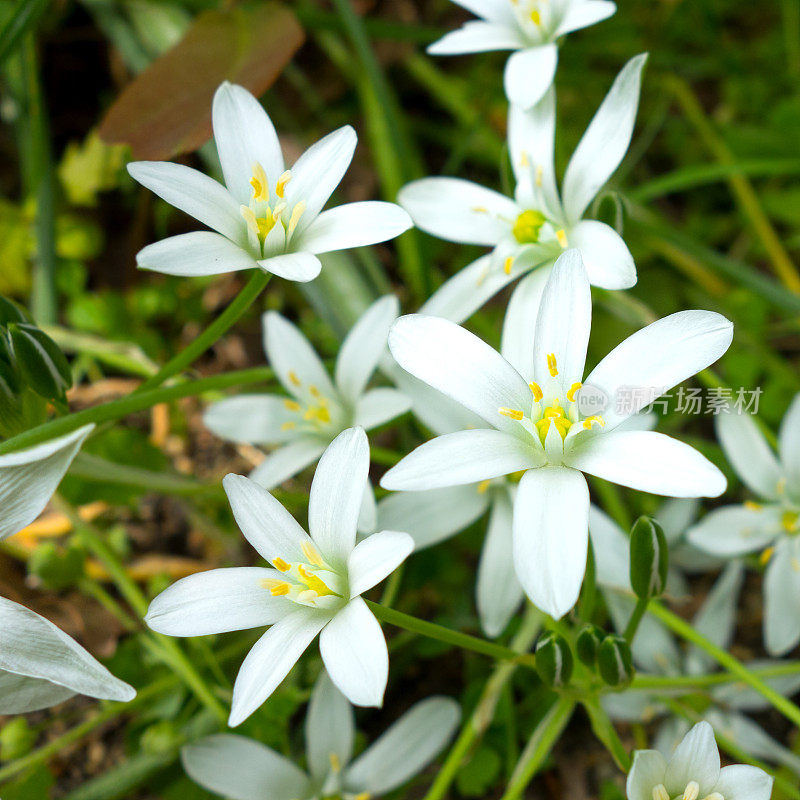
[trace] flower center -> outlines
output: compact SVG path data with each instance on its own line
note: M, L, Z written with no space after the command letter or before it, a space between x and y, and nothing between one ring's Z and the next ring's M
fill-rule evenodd
M305 542L301 548L306 561L290 563L279 557L271 559L272 566L283 574L283 580L268 578L261 583L273 596L284 596L288 599L303 605L327 607L343 597L343 578L327 564L317 549L309 542Z
M299 201L290 210L284 200L286 187L291 180L292 175L290 170L285 171L277 180L275 187L275 199L271 198L270 187L267 175L259 162L254 162L252 169L252 176L250 180L252 194L249 205L240 205L240 212L245 220L250 234L257 242L262 255L266 255L265 249L271 252L278 252L283 250L295 229L305 209L305 202Z
M521 27L528 33L538 33L549 15L548 0L511 0L511 4L514 12Z
M663 784L659 784L652 789L652 800L698 800L700 787L696 781L690 781L687 785L684 791L671 798L666 788ZM705 796L702 800L724 800L723 795L715 791Z
M498 408L498 413L518 422L545 447L552 428L558 434L562 448L568 433L575 424L581 425L582 430L591 430L593 426L604 427L606 423L601 416L595 415L582 418L577 404L577 392L583 387L580 382L572 383L566 390L559 377L556 354L549 354L547 359L550 378L543 388L536 381L529 384L532 395L532 403L529 411L504 407Z
M529 209L519 214L512 228L512 232L516 240L521 244L531 244L539 241L540 230L546 221L546 217L540 211Z
M304 402L288 398L284 400L284 405L287 410L297 415L297 420L290 420L283 423L280 428L285 431L297 429L299 427L319 432L328 428L332 425L331 403L330 399L323 395L315 385L309 384L304 392L307 396ZM288 373L289 380L298 391L303 391L303 383L294 371Z

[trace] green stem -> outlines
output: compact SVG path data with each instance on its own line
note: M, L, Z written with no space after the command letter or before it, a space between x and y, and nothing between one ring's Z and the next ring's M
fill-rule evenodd
M575 700L571 697L564 695L557 700L537 726L522 753L501 800L517 800L522 797L528 785L545 760L569 721L575 706Z
M164 381L182 371L191 364L224 335L239 319L259 296L270 280L271 275L259 269L254 271L246 285L226 309L189 345L169 361L154 375L143 382L133 394L143 393L160 386Z
M632 613L623 635L627 642L631 644L641 621L648 608L649 602L649 598L638 598L636 605Z
M511 649L472 635L464 634L434 623L429 622L379 604L372 601L366 600L367 604L379 620L411 632L449 644L459 648L482 654L498 660L508 661L534 668L534 657L530 654L521 654Z
M763 697L777 710L800 728L800 708L772 688L734 657L710 641L681 618L658 603L654 602L649 605L649 611L680 637L702 649L718 662L722 667L759 693Z
M17 435L0 443L0 454L6 453L29 447L68 433L90 423L96 424L115 420L156 405L185 397L198 395L208 391L265 382L271 379L274 373L267 366L231 372L139 393L135 392L123 398L55 419Z
M518 666L511 662L504 662L496 665L484 688L475 708L469 719L465 723L458 737L447 756L424 800L442 800L447 794L457 774L469 752L480 739L489 727L494 717L498 702L503 690L509 683ZM528 603L520 628L511 643L511 649L520 653L528 652L541 627L542 614Z
M642 689L665 690L685 688L689 692L693 692L707 688L739 681L739 678L726 672L708 674L673 676L647 675L637 674L631 685L631 689ZM760 678L765 679L800 674L800 660L778 665L749 670L752 674Z
M50 0L17 0L14 7L8 15L5 24L0 32L0 67L4 63L7 57L13 52L24 35L34 27L39 18L49 5Z
M626 773L630 770L631 762L631 757L621 740L608 714L602 706L595 695L581 701L589 716L593 731L597 737L604 745L611 754L619 768Z

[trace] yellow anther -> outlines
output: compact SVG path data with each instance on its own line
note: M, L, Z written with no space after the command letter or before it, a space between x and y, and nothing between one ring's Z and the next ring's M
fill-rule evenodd
M285 399L284 402L284 407L288 410L294 412L299 412L301 409L301 405L297 401L289 399Z
M527 151L522 151L520 158L520 165L522 168L526 168L530 166L530 160Z
M556 355L551 353L547 355L547 364L549 372L552 378L558 376L557 362Z
M291 383L297 387L301 386L301 381L297 375L292 369L288 373L288 378Z
M324 596L334 594L328 587L318 576L311 572L309 572L302 564L298 566L298 572L302 580L308 588L320 596Z
M316 399L321 399L322 395L319 389L315 385L311 384L309 387L309 391L312 396Z
M290 585L286 582L268 579L262 582L262 585L269 590L272 596L284 596L289 594L290 590Z
M793 533L797 531L799 515L796 511L787 510L783 512L781 519L781 524L784 530L788 533Z
M683 800L697 800L699 793L699 784L695 781L690 781L683 793Z
M305 210L306 206L305 202L301 201L294 206L287 228L287 234L293 233L301 217Z
M511 273L514 259L511 255L505 259L504 264L504 271L506 275L510 275Z
M282 572L286 572L290 570L290 565L286 561L279 557L273 559L272 563L275 568Z
M567 398L570 402L574 402L576 393L582 388L582 383L578 382L574 382L571 386L567 393Z
M286 170L278 179L276 187L276 192L278 196L282 198L284 197L286 185L288 184L292 177L291 170Z
M269 189L267 177L263 168L258 162L254 162L252 170L252 176L250 183L253 190L253 199L257 201L269 201Z
M540 13L536 10L532 10L530 13L530 18L533 23L537 26L541 24L541 17Z
M486 207L480 206L472 206L471 211L475 213L488 214L488 210Z
M478 494L484 494L488 489L490 485L491 481L488 479L480 482L477 487Z
M652 800L670 800L668 792L663 784L659 784L653 788L652 793Z
M541 388L538 383L534 382L529 383L529 387L533 395L535 402L539 402L543 397L543 393Z
M786 483L786 478L782 476L777 483L776 488L777 494L781 495L785 493Z
M746 500L743 505L748 509L752 511L759 511L763 510L763 505L759 503L755 502L751 500Z
M535 183L537 187L541 187L543 182L543 167L541 166L537 166L535 176Z
M604 419L598 415L594 415L586 418L583 422L583 426L585 430L590 430L593 424L597 424L600 427L605 427L606 424Z
M322 557L319 552L312 543L307 541L302 543L301 550L308 562L317 567L322 567L324 564Z
M339 773L341 770L341 763L339 758L337 754L333 752L329 752L329 758L331 769L334 773Z
M769 562L771 558L774 553L775 547L768 547L763 550L759 557L759 562L763 567Z
M280 431L287 431L292 430L296 428L296 423L292 421L288 421L281 424Z
M272 218L273 226L278 220L281 216L283 212L286 208L286 202L282 202L277 204L275 208L272 212Z
M368 792L362 792L357 794L356 794L353 799L354 800L371 800L372 795Z
M521 421L524 415L523 411L515 409L505 407L501 407L497 409L500 414L516 421Z
M565 230L560 228L555 234L560 245L565 250L568 246L568 242Z

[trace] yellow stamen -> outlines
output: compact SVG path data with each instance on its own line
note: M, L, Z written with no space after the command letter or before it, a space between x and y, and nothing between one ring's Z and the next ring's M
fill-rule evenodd
M506 275L510 275L512 270L513 263L514 259L510 256L505 259L504 266L504 271Z
M288 583L281 581L276 581L269 579L262 582L262 585L269 590L272 596L283 596L288 595L290 591L290 587Z
M541 17L540 13L536 10L532 10L530 13L530 18L533 23L537 26L541 24Z
M557 240L562 248L565 249L568 247L568 242L565 230L560 228L556 233Z
M781 524L784 530L788 533L794 533L797 529L798 520L800 516L797 511L785 511L782 515L781 520Z
M594 415L586 418L583 422L583 427L587 430L591 430L592 424L596 424L600 427L605 427L606 423L602 417L598 415Z
M259 229L258 222L254 212L248 206L242 205L240 207L240 212L245 220L250 231L257 234Z
M552 378L558 376L557 362L555 354L547 354L547 363L549 372Z
M471 211L475 213L488 214L488 210L486 207L480 206L475 206L471 208Z
M294 412L299 412L301 409L301 405L297 401L289 399L285 399L284 402L284 407L288 410Z
M697 800L699 793L699 784L695 781L690 781L685 790L683 794L683 800Z
M763 510L763 505L759 503L755 502L751 500L746 500L743 505L748 509L754 511L759 511Z
M658 784L652 791L652 800L670 800L668 792L663 784Z
M354 796L354 800L371 800L372 795L368 792L362 792L360 793L359 793Z
M518 421L522 420L524 415L523 412L524 411L503 407L498 408L498 412L502 415L512 419Z
M301 545L301 549L308 562L317 567L322 567L324 564L322 557L317 549L311 543L306 541Z
M273 226L278 220L281 216L283 212L286 208L286 203L282 202L277 205L276 206L272 213Z
M284 197L286 185L288 184L292 177L291 170L286 170L279 178L277 182L276 188L276 192L278 196L282 198Z
M543 166L537 166L535 176L535 183L537 187L541 187L543 180Z
M793 571L798 572L800 572L800 561L796 557L792 557L790 562L792 567Z
M253 199L257 201L269 201L269 189L267 177L263 168L258 162L254 162L252 170L252 176L250 183L253 189Z
M299 378L296 373L292 370L293 371L289 371L288 376L289 381L295 386L297 387L301 386L301 382Z
M478 493L483 494L487 491L490 485L491 481L489 479L482 481L478 484L477 489Z
M341 770L341 764L337 754L333 752L329 752L329 759L332 771L335 773L339 773Z
M574 382L571 386L567 393L567 398L570 402L574 402L576 393L582 388L582 383L578 382Z
M306 206L305 202L301 201L294 205L287 229L287 234L293 233L301 217L305 210Z
M282 424L280 429L283 431L287 431L292 430L296 428L296 423L292 421L287 421Z
M530 162L529 157L527 151L522 151L520 158L520 165L522 168L526 168L530 166Z
M309 391L315 399L320 399L322 396L320 390L316 386L312 384L313 385L309 385Z
M774 553L775 547L768 547L763 550L759 557L759 562L763 567L769 562L771 558Z
M324 596L334 594L323 581L317 576L309 571L302 565L298 565L298 572L306 586L311 590L315 592L320 596Z
M546 221L546 217L540 212L531 208L520 213L516 219L512 227L512 233L519 244L529 244L538 242L541 229Z
M290 570L290 565L286 561L279 557L273 559L272 563L275 568L282 572L286 572Z
M535 382L529 383L529 387L533 395L535 402L539 402L543 396L543 392L540 386Z

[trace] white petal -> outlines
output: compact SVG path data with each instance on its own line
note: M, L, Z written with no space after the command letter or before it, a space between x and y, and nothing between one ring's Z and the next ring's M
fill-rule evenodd
M475 484L422 491L392 493L378 502L378 529L405 530L414 539L415 549L420 549L439 543L469 526L485 513L491 495L485 491L480 491Z
M262 800L267 795L273 800L295 800L309 796L312 790L308 777L294 764L282 755L254 740L233 734L215 734L181 748L182 765L191 779L210 791L234 800Z
M470 317L486 302L504 287L518 278L520 273L514 268L510 274L506 274L505 269L496 267L494 254L489 254L479 258L444 282L421 307L420 313L443 318L459 324Z
M0 714L6 715L27 713L47 708L65 701L74 696L75 692L71 689L51 683L46 680L24 676L0 670Z
M294 235L301 237L307 228L316 218L340 182L352 160L357 141L356 133L351 126L346 125L322 138L305 151L291 168L292 177L286 188L285 199L288 207L293 208L297 202L305 202L305 209L298 224Z
M504 72L504 89L509 102L527 109L535 105L544 95L551 86L555 75L558 58L558 48L553 42L516 51L508 59Z
M317 461L327 446L327 442L317 437L309 436L302 436L270 453L249 475L250 479L265 489L270 490L278 486L290 478L295 476L307 467Z
M367 431L386 423L403 414L411 408L412 404L411 399L403 393L397 390L389 388L377 388L366 392L356 401L354 416L354 424L361 426Z
M217 436L228 441L258 445L275 445L297 438L297 432L283 427L286 423L295 422L298 414L287 409L285 397L266 394L244 394L237 396L229 397L214 403L205 410L203 417L204 425Z
M94 425L88 425L66 435L26 449L0 456L0 507L2 514L0 521L0 540L14 534L35 520L44 509L89 433L94 429Z
M418 447L387 472L381 480L381 487L392 490L416 491L475 483L541 465L544 457L541 451L537 453L530 444L507 433L490 429L476 429L447 434L429 441Z
M800 616L797 612L800 607L800 542L796 537L792 538L785 537L779 542L767 568L764 581L764 638L767 651L773 656L783 655L793 648L800 639Z
M770 800L774 779L765 771L757 767L741 764L725 766L720 772L720 778L714 790L719 793L727 800Z
M519 212L513 200L495 191L463 179L443 177L433 177L414 181L403 187L398 194L398 201L411 216L418 228L439 238L456 242L494 246L509 234L511 227Z
M699 796L704 797L714 790L720 775L720 759L712 727L706 722L698 722L689 732L677 747L668 764L664 784L669 794L673 796L683 792L691 781L699 783Z
M595 561L597 583L604 588L618 589L627 592L631 591L629 575L630 571L630 561L629 557L630 543L627 534L603 511L592 503L589 510L588 523Z
M359 533L370 534L378 530L377 523L377 506L375 498L374 491L371 481L367 480L365 487L359 512L357 527Z
M382 706L388 675L388 653L385 640L378 622L361 597L355 597L327 624L320 637L320 650L324 664L331 678L339 689L355 706Z
M308 511L309 531L312 538L329 564L335 567L344 566L354 547L357 529L357 524L370 462L369 445L363 428L350 428L338 435L321 456L311 485Z
M514 506L513 541L514 561L518 577L527 595L538 608L556 618L560 618L570 610L577 600L585 571L588 546L588 523L589 493L584 477L577 471L560 467L544 467L525 473L520 482Z
M414 540L406 533L389 530L382 530L366 538L355 547L348 558L347 566L351 598L361 595L386 578L408 557L414 548Z
M137 694L132 687L116 678L73 639L42 616L21 605L4 598L0 598L0 669L31 678L41 679L74 692L101 699L129 701Z
M278 556L289 563L304 560L302 546L310 542L308 535L285 508L267 491L252 480L241 475L229 474L222 481L237 524L246 538L265 560L271 561Z
M393 239L414 226L407 212L399 206L393 203L378 201L361 201L338 206L322 213L305 229L296 246L311 253L324 253L369 245Z
M515 50L525 46L525 42L518 30L501 23L481 21L469 21L460 28L446 34L427 48L427 52L432 55L453 55L503 50Z
M266 173L272 187L284 170L283 159L277 135L270 119L255 97L242 87L225 82L215 92L212 109L214 136L226 184L231 193L240 204L248 204L252 194L251 180L254 163L259 163Z
M342 396L354 404L363 393L381 358L387 350L388 333L399 312L399 302L395 296L387 295L374 302L361 316L353 326L343 342L336 361L335 372L335 382Z
M527 384L515 369L492 348L473 334L447 320L416 314L401 317L394 325L389 334L389 347L394 357L401 367L416 377L460 403L500 430L519 432L519 424L498 412L500 407L523 410L531 404L531 392Z
M305 723L305 731L308 769L317 781L323 781L331 771L334 756L341 768L348 764L352 756L355 734L353 709L350 703L335 686L326 672L322 670L315 684L308 707Z
M781 462L789 484L796 492L800 486L800 393L795 397L782 421L779 434L779 449Z
M620 72L584 134L568 164L563 183L563 201L567 218L573 223L579 220L589 204L616 169L627 151L632 135L639 101L641 73L647 58L645 53L631 59Z
M512 539L512 501L508 491L497 490L494 494L487 533L479 561L476 588L477 605L482 627L488 636L495 637L503 632L523 599L524 593L515 572Z
M534 345L537 320L543 293L551 273L549 268L543 267L537 269L522 279L514 290L508 304L503 324L500 353L526 380L534 381Z
M661 753L656 750L639 750L634 753L633 764L627 779L626 793L628 800L652 800L653 788L663 783L666 770L666 763Z
M460 708L454 700L442 697L432 697L416 704L360 755L346 771L344 777L345 787L355 792L366 791L374 795L385 795L422 771L443 749L454 733L460 717Z
M717 496L726 490L726 479L719 469L695 449L666 435L649 431L614 431L586 437L584 442L577 440L577 444L565 454L565 462L572 467L612 482L650 493L679 497Z
M259 267L284 279L304 283L312 280L320 274L322 264L317 256L308 252L295 252L276 255L258 261Z
M616 10L616 5L606 0L585 0L581 2L573 2L568 5L566 13L559 24L554 37L559 37L570 32L593 25L613 15Z
M673 498L665 501L660 505L655 515L664 532L666 538L671 547L675 545L686 533L697 517L701 505L697 499L677 499Z
M564 252L557 260L543 291L536 323L533 348L534 375L539 384L544 385L550 379L549 356L555 355L557 362L557 373L563 385L567 387L582 380L591 323L591 293L589 283L579 250L571 249Z
M132 177L171 205L181 210L241 246L245 246L247 242L246 223L240 211L240 203L236 201L227 189L218 182L198 171L180 164L142 161L129 163L126 168Z
M759 550L768 545L780 534L782 509L778 506L752 507L741 505L733 505L712 510L687 532L687 539L693 545L708 553L725 557L735 557Z
M715 422L716 433L725 454L739 477L755 493L765 498L775 499L779 496L778 487L783 471L773 451L755 420L750 414L731 412L717 415Z
M248 269L257 268L258 264L249 253L233 242L219 234L207 231L198 231L170 237L145 247L136 256L138 268L179 276L198 276L213 275Z
M312 641L331 619L329 614L303 607L285 617L269 628L253 646L241 666L234 685L231 711L228 723L230 727L236 727L261 706L283 680Z
M626 289L635 285L637 278L636 268L630 251L618 233L604 223L592 220L585 220L579 222L569 230L568 239L570 246L580 249L589 280L592 285L611 290Z
M657 396L666 392L679 383L712 364L726 352L732 340L733 326L729 320L717 313L705 311L684 311L670 315L647 326L626 339L607 355L584 381L585 385L597 387L605 392L612 405L602 412L609 431L632 414L638 412L654 398L647 395L650 390ZM631 398L621 396L623 391L632 388L643 390Z
M174 636L197 636L249 629L273 624L292 609L292 604L283 597L273 597L264 584L264 580L280 578L278 571L256 567L214 569L184 577L159 594L150 604L145 620L151 629L163 634Z

